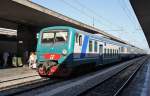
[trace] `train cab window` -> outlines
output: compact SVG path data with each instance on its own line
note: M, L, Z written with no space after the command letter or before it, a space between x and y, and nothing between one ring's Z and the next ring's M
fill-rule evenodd
M43 31L42 36L41 42L44 43L54 43L54 33L48 32L44 32Z
M66 32L57 32L55 36L55 42L63 42L67 41L68 37L68 33Z
M41 42L44 43L53 43L62 42L66 42L68 39L68 34L67 30L51 30L47 32L43 32L42 35Z
M81 47L82 43L82 35L80 35L79 38L79 44Z
M89 42L89 52L92 52L93 49L93 45L91 39Z
M94 52L97 52L97 44L98 44L96 40L94 43Z

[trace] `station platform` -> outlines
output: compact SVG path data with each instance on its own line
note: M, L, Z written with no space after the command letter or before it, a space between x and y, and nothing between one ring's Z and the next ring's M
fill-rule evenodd
M150 57L148 60L137 73L133 79L128 85L125 89L125 90L122 91L124 92L121 92L120 96L150 96Z
M6 87L22 83L31 81L36 80L41 78L38 74L36 70L34 69L29 69L28 66L26 66L22 67L10 68L4 69L0 69L0 90L5 87Z

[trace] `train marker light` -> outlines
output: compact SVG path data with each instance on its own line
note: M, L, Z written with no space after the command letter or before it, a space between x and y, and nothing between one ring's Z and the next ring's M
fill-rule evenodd
M62 54L65 55L67 54L67 50L65 49L63 49Z

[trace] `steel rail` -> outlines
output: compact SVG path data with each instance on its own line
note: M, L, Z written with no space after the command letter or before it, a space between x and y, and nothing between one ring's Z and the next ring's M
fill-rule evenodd
M60 79L52 80L43 80L43 82L41 78L41 81L37 80L31 81L33 82L28 82L28 84L25 84L21 86L19 85L13 86L13 88L0 91L0 95L1 94L5 96L12 96L21 94L26 92L40 88L44 86L48 85L52 84L51 85L61 81Z
M119 73L130 67L131 66L137 62L139 63L141 63L141 66L142 64L145 64L146 61L147 61L148 57L145 56L142 56L142 58L141 57L133 62L131 62L132 64L128 66L127 66L125 68L118 72L119 72L100 83L101 84L106 81L108 81L108 80ZM97 87L99 84L79 94L78 96L80 96L81 95L82 96L82 94L83 94L93 89L93 88ZM115 94L113 96L119 96L119 95L117 95L119 92L121 92L122 89L120 87L119 90L117 90L117 92L115 92ZM142 62L141 59L143 59L143 57L144 57L143 63ZM136 73L138 70L136 69ZM125 86L125 84L124 85ZM139 66L140 67L140 66ZM134 72L135 73L135 72ZM116 95L115 95L116 94Z
M119 96L119 95L123 90L129 83L134 77L138 71L142 66L143 65L146 63L148 58L144 59L146 60L142 60L145 61L139 65L136 69L125 82L117 91L113 96Z

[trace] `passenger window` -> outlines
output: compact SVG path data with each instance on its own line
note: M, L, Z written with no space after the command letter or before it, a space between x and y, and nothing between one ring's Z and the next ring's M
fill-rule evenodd
M104 50L104 57L106 54L106 47Z
M112 49L110 49L110 56L112 56Z
M109 56L109 49L107 49L107 53Z
M114 55L115 57L115 48L113 53Z
M121 52L124 52L124 47L121 47Z
M118 50L116 50L116 55L118 55Z
M115 57L115 48L113 53L114 55Z
M120 46L119 48L119 54L121 51Z
M114 57L115 55L115 48L114 50Z
M79 44L81 47L82 43L82 35L80 35L79 38Z
M79 41L78 37L79 37L78 33L76 33L76 43L80 42Z
M103 52L103 45L99 45L99 52L102 56Z
M89 52L92 52L93 48L92 41L89 41Z
M97 41L95 41L94 46L94 51L97 52Z

